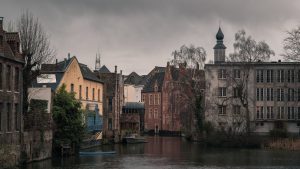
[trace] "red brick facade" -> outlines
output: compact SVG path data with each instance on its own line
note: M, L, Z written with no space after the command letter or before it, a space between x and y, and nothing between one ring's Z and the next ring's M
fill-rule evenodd
M194 119L192 109L190 105L193 104L193 96L192 77L192 73L198 77L203 84L205 84L204 81L204 71L200 70L191 70L187 69L183 66L180 66L180 68L176 68L168 64L164 71L157 73L150 78L148 82L145 86L142 92L142 99L145 103L145 127L146 131L164 132L179 133L183 131L183 127L193 128ZM204 90L204 85L202 85L201 86Z

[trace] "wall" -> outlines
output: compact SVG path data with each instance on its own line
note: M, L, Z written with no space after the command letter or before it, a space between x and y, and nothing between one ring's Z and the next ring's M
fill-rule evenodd
M143 85L139 85L137 86L130 84L124 84L124 101L127 102L141 102L141 92L143 88Z
M28 97L29 100L34 99L43 100L47 100L48 102L47 109L47 113L51 113L52 97L52 95L51 88L29 88L28 91L29 94Z

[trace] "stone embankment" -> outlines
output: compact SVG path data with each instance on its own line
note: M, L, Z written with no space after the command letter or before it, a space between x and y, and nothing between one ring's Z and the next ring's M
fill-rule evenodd
M300 139L298 138L299 139L290 138L287 138L283 139L277 139L269 142L266 148L273 149L290 150L295 150L300 151Z

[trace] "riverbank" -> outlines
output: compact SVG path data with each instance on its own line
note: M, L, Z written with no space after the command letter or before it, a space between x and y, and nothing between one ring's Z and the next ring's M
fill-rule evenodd
M298 138L281 138L283 139L270 140L265 148L270 149L284 150L295 151L300 151L300 139Z

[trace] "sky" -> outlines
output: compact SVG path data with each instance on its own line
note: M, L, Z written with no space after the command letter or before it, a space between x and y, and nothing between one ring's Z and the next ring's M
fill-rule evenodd
M239 30L243 29L257 41L265 41L276 54L270 59L275 61L281 58L283 51L282 42L286 35L286 31L295 28L300 25L300 0L199 0L0 0L0 16L4 17L6 23L11 20L16 20L24 10L28 10L37 16L50 38L51 44L56 51L56 58L60 61L67 57L68 53L78 58L79 62L86 64L92 69L94 69L96 54L99 50L101 57L101 65L105 65L114 72L114 65L118 65L118 71L123 69L123 75L134 71L141 75L146 74L156 66L165 66L172 58L171 53L185 44L204 47L207 53L207 61L213 60L213 47L216 42L215 35L220 25L225 36L224 43L227 48L226 54L233 53L234 34Z

